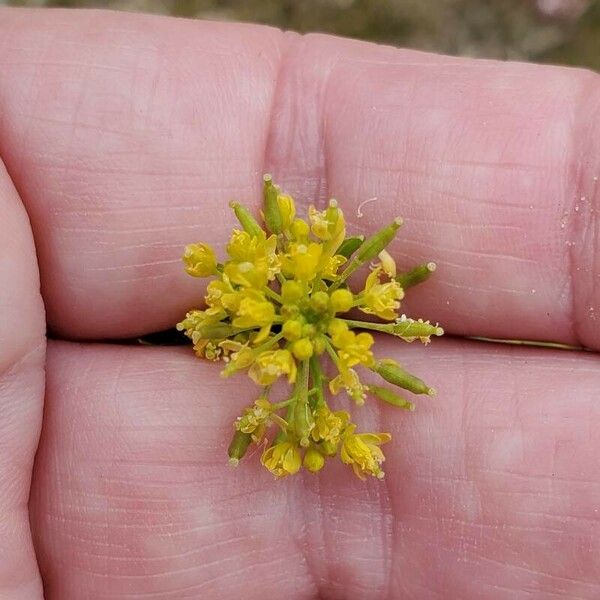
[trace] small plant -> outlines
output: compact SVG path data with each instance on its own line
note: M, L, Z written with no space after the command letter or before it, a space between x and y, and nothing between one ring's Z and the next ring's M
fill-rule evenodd
M187 245L183 258L187 273L194 277L211 277L205 298L207 308L191 310L176 327L191 339L197 356L224 364L221 374L226 378L244 370L260 388L257 399L234 421L234 434L228 451L231 464L236 465L253 442L264 447L260 462L278 478L297 473L302 467L313 473L321 470L327 459L337 456L363 480L367 474L382 479L384 455L380 446L392 439L389 433L359 433L348 411L330 409L326 392L336 395L343 391L359 406L370 396L403 409L414 410L414 405L391 388L362 382L357 367L377 373L385 382L416 394L435 395L435 391L391 359L377 359L373 353L374 338L369 331L382 332L410 342L418 339L426 345L432 336L443 335L442 328L427 321L411 319L398 312L406 289L427 279L436 268L433 263L418 266L407 273L397 273L395 262L386 249L402 223L399 218L366 239L362 236L347 236L344 214L334 199L323 212L310 205L307 221L297 217L294 200L264 175L264 229L248 210L236 202L230 204L242 227L233 231L226 248L228 259L220 264L212 248L204 243ZM371 269L362 289L355 293L349 288L349 277L367 263ZM284 377L292 390L279 402L270 398L274 383ZM379 318L382 322L362 321L346 316L353 309ZM333 369L323 369L328 359Z

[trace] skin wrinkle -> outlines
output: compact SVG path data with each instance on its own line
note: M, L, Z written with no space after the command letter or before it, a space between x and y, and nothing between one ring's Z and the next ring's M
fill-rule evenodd
M594 74L588 74L588 84L582 87L579 99L580 111L574 117L576 122L575 133L580 135L582 140L580 153L573 168L575 183L571 209L576 212L571 224L574 244L569 244L570 272L570 283L573 301L573 319L574 327L583 346L587 346L590 335L587 328L600 318L600 307L596 294L600 289L598 264L600 264L600 219L598 215L600 208L600 160L592 162L597 153L600 110L600 94ZM590 112L591 119L584 119L581 115ZM592 124L592 129L590 134L588 122Z
M273 126L277 121L280 132L279 137L271 134L264 134L273 141L264 143L264 139L261 145L263 153L266 146L272 145L271 153L278 153L272 158L277 162L276 166L279 171L286 173L291 184L292 192L299 190L304 198L310 197L314 192L315 187L321 189L318 199L320 203L326 195L323 183L326 178L328 187L332 178L339 178L340 162L340 154L337 142L333 148L329 147L332 139L336 137L336 125L339 121L338 113L345 111L343 104L337 107L336 96L341 84L346 85L343 80L347 72L352 73L350 81L356 81L357 91L361 94L360 85L364 86L362 69L379 69L388 67L392 70L409 72L417 66L423 73L432 72L439 72L444 83L451 81L450 73L456 73L457 78L469 79L468 73L484 68L497 74L490 88L490 96L495 103L494 107L501 120L515 117L510 104L503 105L494 94L513 90L530 72L537 77L547 76L549 81L556 80L556 86L550 84L549 89L552 94L559 86L558 70L548 67L533 67L529 65L508 64L488 62L469 63L458 59L450 59L443 57L433 57L429 55L405 51L399 51L356 42L333 40L326 36L314 35L304 38L293 38L302 40L298 43L298 56L284 59L279 55L279 61L284 60L297 63L296 73L297 82L290 87L294 89L297 98L286 98L284 103L291 107L291 117L275 110L272 120ZM447 161L437 163L443 166L453 164L455 169L467 169L471 171L479 169L486 169L500 177L501 170L510 175L511 171L507 166L511 165L522 174L522 178L527 177L526 172L533 170L525 166L528 162L521 160L517 160L519 156L501 156L499 161L489 157L484 152L481 156L460 154L454 157L454 163ZM558 278L551 273L555 266L543 266L544 285L552 285L553 289L548 290L552 296L539 293L539 298L547 297L549 301L541 303L550 305L552 297L561 298L568 280L567 273ZM510 326L530 330L529 335L524 330L521 335L527 337L540 337L546 339L548 334L536 334L536 330L542 330L543 326L534 324L535 319L530 315L523 315L523 318L514 320ZM378 99L375 93L375 110L384 105L389 113L390 123L394 125L394 107L403 106L397 99L391 103L388 99ZM544 110L543 102L539 96L532 96L531 101L534 108L540 107L539 117L529 120L536 128L541 127L547 114ZM407 247L411 248L413 255L420 255L430 246L426 243L420 246L415 244L414 234L409 233L410 229L408 223L406 229L408 236L405 240ZM148 273L148 281L157 289L168 286L172 281L173 276L171 272L158 277L154 277ZM358 176L355 186L367 186L370 179L366 176L377 167L369 164L369 170L359 169L354 171L353 175ZM512 313L522 309L527 298L526 294L522 294L520 298L508 298L506 311L510 311L511 306L515 307ZM270 30L261 29L269 44L277 46L285 36ZM568 330L562 319L569 315L565 314L559 314L559 327L552 326L551 330L556 336L567 335ZM395 176L396 196L413 186L415 182L404 182ZM456 287L450 290L451 306L461 304L461 287ZM416 148L421 164L435 164L434 157L427 157L424 148ZM414 135L421 118L416 114L410 121L407 131L410 135ZM419 215L410 210L400 210L408 217L407 224L414 215L412 228L418 228ZM418 102L413 99L415 104L414 109L425 109L429 111L436 108L434 103L424 104L420 98ZM561 84L565 88L569 87L566 82L571 85L570 79L580 77L577 71L569 71L569 76L565 75ZM114 287L124 289L128 283L137 282L129 278L124 278L120 280L113 281ZM101 39L103 41L123 29L108 26ZM84 285L79 285L71 278L72 291L81 295L86 288L87 280ZM489 262L482 261L482 268L476 273L475 279L486 278L486 266L489 270ZM519 143L514 135L506 138L505 145L509 150ZM107 315L112 326L122 329L123 323L111 315ZM449 330L456 329L459 333L467 332L453 325L452 318L445 315L444 320L449 323ZM152 253L164 260L167 249L153 248ZM490 233L481 232L488 240L494 237L501 239L510 239L512 235L500 236L494 236ZM411 164L403 164L402 169L402 180L411 170ZM445 283L441 274L438 278L437 291L443 295L443 290L440 286ZM108 21L104 13L96 13L97 22ZM164 320L156 324L153 329L164 327L168 321L166 315ZM147 37L134 47L148 48ZM495 131L503 129L498 125L493 129L488 127L489 135L496 135ZM446 275L449 280L455 279L450 275L460 269L455 267ZM139 52L138 58L133 66L137 73L140 68ZM506 261L500 261L503 269L507 271L511 269ZM96 57L93 61L87 60L84 64L102 64ZM482 327L491 327L497 320L491 319ZM501 166L495 170L489 168L494 162L498 162ZM492 213L489 218L493 221L503 216ZM412 79L413 97L415 93L417 79ZM132 43L116 45L118 48L125 47L132 48ZM539 206L534 206L534 212L539 213L543 218L544 211L538 210ZM482 300L486 306L493 301L490 293L490 298ZM589 80L596 89L594 76L587 75ZM70 55L67 60L61 60L68 65L74 61ZM238 51L235 56L243 61L244 54ZM513 268L517 271L525 271L525 265ZM491 251L497 250L500 255L504 254L501 248L494 247ZM301 182L305 180L309 182L303 191ZM497 277L488 283L492 290ZM157 102L153 101L153 116L156 112ZM506 193L506 210L511 201ZM565 283L547 284L546 281L561 281ZM401 78L411 86L410 77ZM132 50L128 50L129 57L125 56L127 60L131 60ZM169 118L173 120L175 113L171 109ZM151 64L151 60L141 65L146 68ZM185 62L184 73L189 70L189 65ZM359 144L361 150L364 154L365 144ZM93 260L101 260L101 255L97 254ZM442 304L435 310L446 310ZM510 335L520 337L519 333L516 331ZM441 197L435 202L443 202L445 197ZM283 156L279 156L279 149L283 149ZM218 219L223 208L214 217ZM251 31L252 27L246 27L244 31ZM271 65L275 65L276 61L271 58ZM189 24L177 24L188 28ZM85 48L84 44L79 42L79 47ZM405 136L400 136L401 140L409 139ZM497 291L507 293L505 285L503 290ZM62 276L68 276L69 272L65 271ZM459 264L461 260L449 261ZM114 62L114 51L110 59ZM536 163L532 162L532 167L538 167ZM132 31L136 28L132 25L129 29ZM226 31L227 26L223 26L221 30ZM218 60L211 54L211 60ZM524 218L528 213L523 209ZM175 243L171 241L171 247L175 247ZM531 252L524 247L523 252ZM294 138L295 142L285 141ZM174 192L173 197L180 201ZM482 248L483 253L490 249ZM193 86L194 94L198 88ZM548 259L546 254L542 263ZM347 136L348 140L352 140L352 136ZM459 277L455 281L465 280ZM332 192L337 192L334 185ZM178 237L183 238L183 231ZM480 130L478 136L484 135ZM476 317L481 321L482 315ZM475 206L468 211L476 210ZM151 228L146 235L152 233ZM502 150L499 144L497 150ZM98 165L100 170L104 165ZM390 196L395 196L393 190ZM119 251L125 253L125 248ZM86 304L83 298L81 304ZM326 169L326 176L322 175ZM140 278L140 285L144 279ZM502 333L498 331L489 333ZM335 104L336 110L332 111ZM132 110L130 105L127 110ZM467 222L464 227L469 227ZM172 235L177 235L175 230ZM468 239L463 235L463 240ZM324 154L324 158L318 158ZM344 166L348 161L344 160ZM91 195L90 200L95 199ZM552 262L558 259L554 257ZM21 58L20 64L24 63ZM354 121L358 120L355 115ZM539 169L533 168L534 172ZM103 77L99 72L98 76ZM556 178L549 178L551 181ZM150 23L151 19L146 20ZM199 24L194 26L203 26Z
M432 481L433 481L433 477L430 477L429 480ZM338 501L339 503L339 499L338 499L334 501L337 503ZM329 579L331 582L331 577ZM432 484L432 488L433 490L433 486ZM525 477L525 475L522 476ZM432 592L430 593L435 593L433 592ZM545 361L545 356L544 359Z

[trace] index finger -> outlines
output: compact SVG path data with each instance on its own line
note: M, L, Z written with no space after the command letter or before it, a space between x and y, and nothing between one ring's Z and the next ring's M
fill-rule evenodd
M303 204L337 196L350 217L364 200L375 197L354 224L365 233L399 213L407 223L394 249L404 265L428 259L440 264L436 278L408 299L405 311L436 320L453 333L554 340L600 348L598 218L600 89L596 74L570 69L439 57L323 36L302 37L262 27L206 23L110 13L11 10L2 11L0 61L1 152L30 213L39 254L43 290L50 325L64 337L95 338L133 335L168 327L202 295L196 281L186 280L178 261L181 245L200 239L220 245L233 220L226 203L233 197L258 205L261 172L270 171Z

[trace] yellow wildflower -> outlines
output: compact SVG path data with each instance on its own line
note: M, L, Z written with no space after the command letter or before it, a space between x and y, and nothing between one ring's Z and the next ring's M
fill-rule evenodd
M263 436L269 420L272 414L272 406L265 398L260 398L250 407L245 409L244 414L237 419L235 423L236 429L244 433L251 434L254 442L259 442Z
M204 359L224 362L221 373L225 378L243 370L262 390L259 399L237 418L228 452L231 465L237 465L254 441L271 440L261 459L264 466L278 478L293 474L302 468L314 473L322 469L328 457L338 456L360 476L383 477L381 445L391 439L388 433L357 433L348 411L331 411L326 395L343 392L358 404L364 403L367 391L370 399L413 410L414 404L388 387L361 383L359 367L367 367L387 383L412 393L433 395L435 391L396 363L379 356L376 362L372 349L374 340L369 330L390 334L408 342L418 339L426 343L431 336L443 334L442 327L396 315L405 290L428 278L436 266L430 262L398 275L395 262L385 248L394 240L403 220L397 218L369 236L346 236L345 218L335 199L322 211L310 205L307 220L297 217L294 199L282 191L269 174L264 176L261 220L237 201L229 203L242 229L234 229L226 246L227 260L219 264L212 248L204 243L187 245L183 259L187 273L195 277L213 276L206 289L203 310L190 310L176 328L192 340L195 353ZM352 275L363 266L377 260L359 295L351 288ZM294 387L283 400L271 403L268 398L272 385L282 379ZM392 323L365 321L339 316L356 308ZM329 380L321 363L330 359L337 371Z
M237 312L241 298L241 295L233 287L228 277L224 275L222 279L216 279L211 281L207 287L207 293L205 298L206 302L209 307L206 312L215 315L224 314L227 312L231 314Z
M266 449L261 458L262 464L277 478L282 478L298 472L302 464L302 458L298 446L290 441L284 441L276 444Z
M368 275L362 295L363 303L360 307L361 311L368 314L374 314L385 320L393 320L397 318L397 312L400 306L400 300L404 297L404 293L398 281L392 280L386 283L380 283L380 277L383 267L378 266Z
M195 277L208 277L216 272L217 263L215 254L213 250L208 244L201 243L187 245L184 252L183 259L185 265L185 269L188 274Z
M296 212L294 200L291 196L284 194L277 194L277 202L281 219L281 224L282 230L287 231L294 220Z
M309 206L309 217L311 224L311 230L314 235L320 239L327 242L329 247L333 248L334 252L341 244L345 235L345 219L335 200L331 200L327 209L323 211L318 211L313 205Z
M250 368L249 373L250 377L257 383L264 386L271 385L282 375L287 375L290 383L294 382L296 378L297 368L293 357L289 350L282 349L267 351L260 353Z
M290 227L290 232L292 236L295 241L299 241L306 242L310 233L310 227L306 221L296 218L292 223Z
M356 334L348 328L347 324L339 319L335 319L330 323L329 330L333 344L338 350L340 359L345 367L351 367L360 364L367 366L374 364L374 359L372 351L370 349L374 342L373 338L370 334L363 332Z
M312 439L316 442L321 442L326 441L334 444L338 444L341 438L341 434L349 422L349 414L344 411L333 412L326 406L322 406L317 409L314 414L314 427L311 432Z
M371 475L381 479L384 475L381 465L385 459L384 455L379 446L391 440L391 435L387 433L364 433L358 434L354 433L356 427L353 423L347 429L343 436L342 445L340 452L340 459L346 464L351 465L356 475L361 479L365 479L365 474Z
M231 321L234 326L239 328L262 327L270 326L275 318L275 308L273 304L265 298L264 294L254 289L246 289L238 306L235 318Z
M383 250L377 255L380 260L381 267L388 277L392 278L396 277L397 271L396 267L396 263L392 256L388 252L387 250Z
M341 391L342 387L358 405L364 404L367 389L360 381L358 374L354 369L342 367L338 375L329 382L329 388L332 394L336 395Z
M307 244L299 242L293 242L289 244L289 250L283 259L282 269L285 276L290 277L299 281L312 281L317 275L322 252L322 247L320 244L313 242Z
M323 265L323 260L321 260L320 269L320 274L323 279L330 281L336 279L338 272L339 267L345 263L347 259L343 256L339 255L335 255L330 257L326 257L326 260Z
M276 252L277 239L275 235L268 236L253 236L245 231L234 230L226 249L231 259L224 265L224 272L233 283L247 287L253 287L259 289L263 287L276 276L280 269L280 262Z

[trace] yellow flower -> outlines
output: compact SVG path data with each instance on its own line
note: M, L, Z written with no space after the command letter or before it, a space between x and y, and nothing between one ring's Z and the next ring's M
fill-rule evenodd
M223 355L223 350L219 345L218 341L207 339L200 339L194 343L194 350L197 356L213 361L218 361Z
M285 275L299 281L312 281L317 275L322 252L322 244L311 242L307 244L299 242L293 242L289 244L289 252L284 256L282 268Z
M206 302L209 307L206 312L209 314L223 314L227 312L231 314L237 312L241 298L240 294L236 292L227 277L223 275L223 279L215 279L210 282L207 287L207 293L205 297Z
M284 441L276 444L265 450L261 458L262 464L277 478L282 478L298 472L302 463L302 459L298 446L289 441Z
M234 230L226 249L231 259L224 265L224 272L232 282L238 285L260 289L266 286L268 282L272 280L280 270L280 262L276 253L277 239L275 235L269 237L261 236L253 236L245 231Z
M393 320L397 318L397 312L400 306L400 300L405 296L401 286L397 281L393 280L386 283L380 283L380 277L383 267L377 266L370 274L367 278L362 295L363 301L363 305L359 307L361 311L368 314L374 314L383 319L388 320Z
M342 211L339 209L335 200L331 200L327 209L323 211L318 211L313 205L309 206L309 219L311 223L311 230L314 235L324 241L328 242L328 247L333 248L333 252L340 246L345 236L345 220Z
M223 362L221 376L226 377L245 371L252 381L263 388L258 399L237 417L228 451L231 465L236 465L253 442L264 441L263 465L278 478L294 474L304 467L308 472L319 473L328 458L338 456L362 478L368 475L383 477L381 445L391 439L388 433L357 433L348 411L331 411L327 396L343 391L358 404L364 404L366 394L396 407L412 409L413 404L386 387L362 384L356 367L365 366L390 383L414 393L434 394L434 390L390 360L374 360L372 331L391 334L408 342L444 333L439 326L397 315L405 289L425 280L435 267L432 262L398 275L393 257L385 249L395 238L402 221L399 217L369 236L346 236L345 218L335 199L322 211L310 205L306 221L296 215L295 200L274 183L271 175L264 175L262 219L237 202L230 203L241 229L234 229L226 246L227 260L219 264L212 248L202 243L187 245L183 259L187 273L196 277L213 276L205 291L205 310L190 310L176 328L192 340L195 353L204 359ZM376 260L360 294L352 290L353 273ZM376 322L341 317L355 307L380 319ZM284 378L292 387L280 401L267 401L272 388L280 390ZM329 359L337 370L331 379L322 363Z
M344 264L348 260L343 256L339 255L335 255L327 258L324 264L321 260L320 270L320 274L323 279L330 281L336 279L338 270L340 266Z
M365 479L365 474L371 475L381 479L384 475L381 465L385 459L384 455L379 446L391 440L391 435L387 433L364 433L358 434L354 433L356 427L353 423L347 429L343 436L340 458L346 464L351 465L356 475L361 479Z
M176 329L183 332L186 336L192 340L193 344L196 344L204 337L202 329L220 322L220 315L211 314L207 311L201 310L192 310L187 313L185 319L176 325Z
M277 202L281 219L281 226L283 231L288 231L294 219L296 212L294 200L291 196L284 194L277 194Z
M308 238L310 232L310 228L308 224L303 219L295 218L290 227L290 232L294 240L299 241L305 242Z
M338 444L341 438L340 437L344 429L349 422L349 414L344 411L333 412L326 406L321 406L314 413L314 427L311 432L312 439L316 442L329 442L333 444Z
M244 414L237 419L235 423L236 429L244 433L252 434L253 441L257 442L261 440L263 436L269 420L272 414L272 406L265 398L260 398L250 407L245 409Z
M255 352L249 347L248 342L243 343L238 341L230 340L224 340L218 344L228 356L225 360L229 362L221 374L222 376L226 377L251 366L254 362L256 358Z
M383 250L377 255L380 260L381 267L388 277L392 278L396 277L397 272L395 260L393 258L388 252L387 250Z
M358 375L354 369L342 367L338 375L329 382L329 388L332 394L337 395L340 391L343 388L358 405L363 405L366 397L366 387L361 383Z
M216 272L217 263L215 254L213 250L208 244L201 243L190 244L185 247L183 258L186 272L190 275L196 277L208 277Z
M370 334L363 332L356 334L348 328L346 323L338 319L333 319L330 324L328 331L331 337L333 344L338 350L339 357L344 367L351 367L360 364L367 366L374 364L374 359L372 351L370 349L374 342L373 338Z
M253 289L246 289L243 293L242 298L237 309L236 317L232 321L233 325L241 329L253 327L266 327L271 325L275 317L275 306L260 292Z
M257 383L264 386L273 384L281 375L287 375L290 383L294 382L296 378L297 368L292 354L288 350L282 349L270 351L265 351L260 353L252 365L249 371L250 377Z

